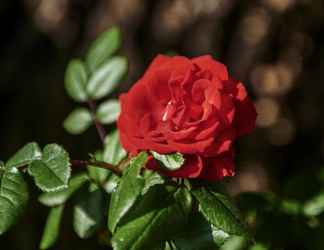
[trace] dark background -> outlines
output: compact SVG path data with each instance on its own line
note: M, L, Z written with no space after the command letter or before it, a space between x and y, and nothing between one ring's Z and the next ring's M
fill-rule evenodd
M121 83L119 92L126 91L142 73L152 58L158 53L174 52L190 57L209 53L227 65L233 77L244 82L254 99L258 112L257 131L241 140L237 152L238 176L228 183L229 190L234 195L244 191L273 191L280 195L283 184L300 171L319 171L322 167L324 148L323 140L324 70L324 0L318 0L171 0L4 0L0 1L0 158L4 161L20 147L30 141L36 141L43 145L53 142L61 143L77 159L83 159L101 143L93 128L81 136L70 136L62 129L62 121L75 105L64 92L64 71L70 58L83 55L89 43L102 31L114 25L121 26L123 37L121 53L129 58L129 73L126 80ZM30 186L32 200L25 215L16 226L0 238L0 248L10 250L37 249L47 212L46 208L40 206L36 201L39 191ZM65 219L63 225L58 249L101 249L97 244L97 239L79 240L72 231L71 220ZM67 213L64 218L71 218Z

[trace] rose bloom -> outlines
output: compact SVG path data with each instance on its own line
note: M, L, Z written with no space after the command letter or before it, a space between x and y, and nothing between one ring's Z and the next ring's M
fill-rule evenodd
M122 145L131 155L135 155L140 151L155 151L161 154L167 154L179 152L185 156L185 164L175 171L167 170L159 165L157 161L151 156L146 167L156 170L165 175L180 178L198 178L212 180L219 180L225 177L234 175L234 164L233 143L239 137L252 131L255 127L256 113L255 108L248 96L243 84L229 77L228 72L225 66L208 55L189 59L182 56L169 57L159 54L153 61L141 79L136 82L129 92L120 96L121 108L121 113L118 120L118 126Z

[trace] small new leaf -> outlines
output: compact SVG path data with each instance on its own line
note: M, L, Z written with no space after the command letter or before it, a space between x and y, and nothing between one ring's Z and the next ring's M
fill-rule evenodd
M30 164L32 161L41 159L42 155L41 151L37 143L33 142L27 144L23 147L7 161L6 166L8 168L17 168Z
M27 185L23 178L22 174L15 168L10 168L12 169L0 170L0 235L7 231L16 221L18 217L22 214L26 205L28 198L28 192Z
M73 59L69 64L66 71L65 76L65 88L70 97L74 100L78 102L84 102L88 99L86 91L87 79L87 75L85 67L82 61L78 59Z
M96 116L99 121L104 124L108 124L112 123L116 121L119 115L120 111L120 106L118 100L109 100L104 102L99 105L96 114Z
M62 204L61 206L55 207L51 209L47 219L46 225L43 233L40 245L40 249L47 249L54 245L58 237L60 224L63 212L64 207Z
M103 63L119 48L120 44L121 37L120 30L116 27L112 27L112 28L105 32L100 35L92 44L86 57L86 63L91 73L92 72L93 72Z
M29 165L28 169L28 173L33 176L36 184L42 191L48 192L61 190L67 187L71 172L69 155L62 147L56 144L48 144L44 149L42 159L34 161Z
M92 123L92 118L91 114L88 109L84 108L77 108L77 109L71 112L65 120L63 124L63 126L68 133L72 134L80 134L86 131Z
M87 87L87 92L91 98L95 99L99 99L111 93L116 87L118 83L124 75L127 69L127 60L123 57L117 56L112 58L107 61L99 68L93 73L89 80Z
M153 151L151 151L152 156L157 160L166 168L171 171L174 171L178 169L184 164L185 160L182 154L180 153L176 153L163 155Z

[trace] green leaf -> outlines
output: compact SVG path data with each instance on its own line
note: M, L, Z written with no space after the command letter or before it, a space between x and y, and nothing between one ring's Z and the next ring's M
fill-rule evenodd
M103 194L101 190L93 184L89 188L87 191L81 193L76 204L74 208L73 219L73 226L75 231L79 237L83 239L91 237L101 226L104 218L104 204L105 202Z
M305 215L310 216L317 216L324 212L324 192L320 192L320 193L311 199L306 202L303 209Z
M41 159L42 155L41 151L37 143L33 142L27 144L23 147L16 153L7 161L6 166L7 168L11 168L15 167L17 168L30 164L32 161Z
M164 155L157 153L158 152L151 151L153 157L161 163L162 163L162 165L168 169L168 170L173 171L178 169L184 164L185 160L182 154L180 153L176 153Z
M175 193L174 195L175 199L178 203L180 207L181 208L184 215L187 216L191 213L192 209L192 203L193 203L191 194L188 189L184 188L179 188Z
M174 200L173 195L166 191L165 186L157 185L152 188L137 202L135 207L130 212L123 220L121 224L118 228L112 239L112 245L114 250L130 250L155 249L167 240L171 239L174 234L183 230L185 223L179 204Z
M62 204L61 206L55 207L51 209L47 219L46 225L43 233L40 245L40 249L47 249L54 245L58 237L60 224L63 212L64 207Z
M15 168L4 170L0 170L0 235L7 231L16 221L18 217L22 214L26 205L28 198L28 192L27 185L24 180L22 174Z
M117 225L120 220L134 204L141 194L142 191L145 184L145 180L140 174L141 169L145 164L147 160L147 155L144 151L136 157L131 160L129 165L124 174L121 178L118 186L115 192L112 193L109 210L108 221L108 227L113 233Z
M57 206L63 204L79 189L87 182L89 181L89 176L85 173L81 173L74 175L70 180L67 188L59 191L44 193L39 196L39 201L43 204L47 206Z
M113 193L114 192L115 192L120 180L119 176L115 175L116 174L111 174L107 180L102 186L105 191L109 194Z
M143 172L143 176L145 180L145 182L144 186L142 190L142 195L143 195L152 187L156 185L163 184L164 184L165 181L162 176L158 173L157 172L146 169Z
M112 27L112 28L105 32L100 35L92 45L90 48L88 53L86 57L86 63L90 71L92 72L96 69L119 48L120 44L121 37L120 30L116 27Z
M258 243L249 248L249 250L268 250L268 248L262 244Z
M173 240L178 250L214 250L219 249L215 243L213 237L213 230L211 225L206 221L204 217L199 214L195 214L190 216L189 222L183 231L175 236Z
M43 191L48 192L61 190L67 187L71 172L69 155L62 147L56 144L49 144L44 147L43 153L42 160L38 160L34 161L29 165L28 170L29 174L34 177L36 185Z
M126 152L122 147L120 143L118 132L117 130L116 130L111 133L105 138L105 143L103 155L103 161L104 161L111 164L116 165L123 159L125 158L127 154Z
M117 57L117 56L110 59L105 63L97 70L93 74L90 78L87 87L87 92L91 98L95 99L99 99L111 93L115 88L125 73L127 69L127 62L126 58L122 57Z
M109 100L104 102L99 105L96 114L96 116L99 121L104 124L108 124L112 123L116 121L119 115L120 111L120 106L118 100Z
M209 191L204 188L200 188L198 189L192 190L193 194L199 203L199 208L200 212L204 215L207 221L213 225L214 237L215 241L219 246L223 244L228 238L235 235L238 236L247 236L248 233L245 227L241 221L238 211L234 205L230 201L227 197L223 195L218 193L214 193Z
M219 249L221 250L244 250L248 246L248 242L247 238L240 236L232 236L231 238L226 241L224 245Z
M68 133L73 134L80 134L84 132L89 128L92 123L92 118L91 114L88 109L84 108L77 108L69 114L67 118L64 121L63 126Z
M75 60L71 60L67 68L65 75L65 86L66 90L70 97L76 101L80 102L84 102L88 99L86 91L87 79L87 75L85 67L82 61L78 59L73 59Z

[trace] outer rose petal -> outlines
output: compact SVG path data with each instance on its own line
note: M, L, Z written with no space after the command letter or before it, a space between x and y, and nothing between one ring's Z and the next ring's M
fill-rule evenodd
M202 69L207 69L211 71L213 75L217 75L220 80L226 80L229 78L227 69L225 65L215 60L209 55L205 55L203 56L197 57L192 59L192 62L196 64Z
M233 152L229 152L222 155L222 156L211 158L204 158L203 162L204 166L200 176L199 177L199 178L213 181L224 179L222 178L229 176L234 176L235 172L234 171L234 161Z
M237 97L236 112L235 116L236 122L237 136L240 136L249 133L255 128L255 124L257 115L254 104L253 103L249 98L247 95L246 89L242 83L238 83L237 86L237 94L236 99Z
M183 178L197 178L200 174L203 168L203 163L201 157L198 155L186 155L185 158L185 162L183 166L179 169L174 171L169 171L162 169L157 161L151 156L149 157L148 162L146 166L147 168L158 171L165 175L170 177Z

